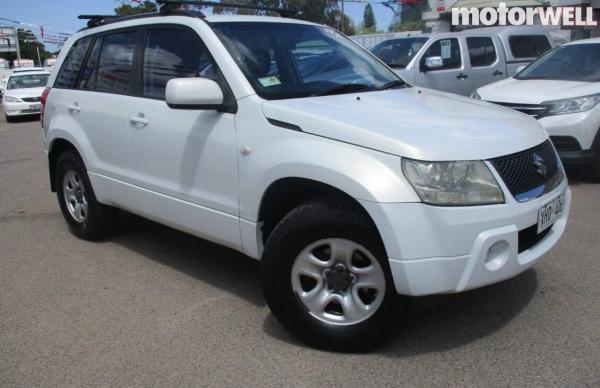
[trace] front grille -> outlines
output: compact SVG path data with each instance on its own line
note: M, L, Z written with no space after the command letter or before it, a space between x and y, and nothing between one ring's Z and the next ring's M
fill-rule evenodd
M537 119L538 118L542 117L549 107L537 104L521 104L500 102L488 101L498 105L505 106L534 117Z
M25 102L39 102L41 101L41 97L26 97L21 99Z
M554 189L564 179L564 174L561 167L555 150L551 143L549 140L533 148L507 156L491 159L490 161L495 168L514 197L520 202L525 202L538 197Z
M537 232L537 224L522 230L518 232L518 252L519 254L533 247L539 243L551 231L552 227L547 228L539 234Z
M582 149L580 144L576 138L569 136L551 136L550 138L555 147L558 151L581 151Z

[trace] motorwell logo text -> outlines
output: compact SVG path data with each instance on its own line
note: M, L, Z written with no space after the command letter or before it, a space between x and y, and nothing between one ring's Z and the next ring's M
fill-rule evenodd
M567 26L597 26L597 22L593 17L593 10L590 6L586 8L578 7L514 7L508 8L505 3L500 3L498 8L487 7L482 9L474 8L452 8L452 25L473 26L482 25L486 26L497 25L503 26L510 25L532 25L536 24L534 19L537 14L542 25Z

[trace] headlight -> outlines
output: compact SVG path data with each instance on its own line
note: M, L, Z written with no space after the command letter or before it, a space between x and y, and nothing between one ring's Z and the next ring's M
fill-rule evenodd
M4 96L4 100L7 102L19 102L22 101L18 98L10 96Z
M478 94L476 90L471 93L470 98L476 99L477 100L481 100L481 98L479 94Z
M542 105L549 107L544 114L547 115L555 115L584 112L587 111L595 107L600 101L600 93L595 95L585 96L576 98L559 100L543 102Z
M403 172L424 203L442 206L463 206L497 204L504 203L504 195L496 180L485 163L480 161L431 162L403 159Z

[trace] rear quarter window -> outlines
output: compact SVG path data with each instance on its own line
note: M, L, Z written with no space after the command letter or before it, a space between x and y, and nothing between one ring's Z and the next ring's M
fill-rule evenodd
M55 82L53 86L57 88L64 88L71 89L75 87L76 81L84 59L93 37L83 37L74 43L69 51L63 64L58 74Z
M516 35L509 37L509 44L511 52L514 58L536 58L550 49L551 47L550 43L545 35L526 35L520 36Z

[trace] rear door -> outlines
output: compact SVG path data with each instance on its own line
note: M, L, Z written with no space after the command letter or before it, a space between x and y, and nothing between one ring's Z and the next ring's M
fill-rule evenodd
M127 114L126 107L131 102L132 80L135 46L138 35L137 30L126 30L83 38L73 50L73 61L67 59L60 72L55 85L59 85L60 96L66 119L72 123L64 125L79 133L74 134L79 141L86 143L82 145L90 177L94 181L94 174L123 181L130 181L132 173L131 169L129 140L127 122L123 123L123 118ZM61 85L70 86L72 89L62 91ZM56 90L52 89L53 99L56 98Z
M468 77L465 67L461 44L458 38L452 37L446 37L433 40L420 56L417 68L416 83L417 85L448 92L466 95L470 93L469 88L465 82ZM443 62L443 66L439 68L430 69L426 67L425 62L427 57L441 57Z
M497 38L490 36L468 36L462 38L464 42L470 67L467 80L465 78L465 85L468 89L468 93L470 93L478 88L506 77L506 71L505 58L499 45L500 43Z

